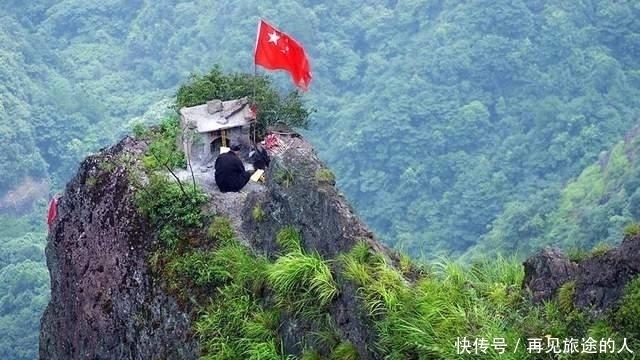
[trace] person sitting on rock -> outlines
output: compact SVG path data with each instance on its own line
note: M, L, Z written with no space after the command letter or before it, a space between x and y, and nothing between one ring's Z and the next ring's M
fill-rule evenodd
M254 149L250 154L249 158L253 165L255 169L259 169L264 170L269 166L270 162L270 158L265 148L260 144L256 144Z
M219 155L215 162L215 181L221 192L238 192L244 187L249 180L252 173L251 171L246 171L243 162L238 156L240 149L240 145L232 145L230 151Z

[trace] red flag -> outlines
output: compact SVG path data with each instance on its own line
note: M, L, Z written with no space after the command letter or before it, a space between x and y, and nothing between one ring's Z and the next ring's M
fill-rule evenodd
M308 90L312 77L308 59L304 49L298 42L286 34L261 19L258 28L255 52L255 64L270 70L285 70L290 73L295 85L304 91Z
M57 216L57 211L58 199L59 198L56 197L52 198L49 204L48 216L47 217L47 223L50 230L52 226L56 216Z

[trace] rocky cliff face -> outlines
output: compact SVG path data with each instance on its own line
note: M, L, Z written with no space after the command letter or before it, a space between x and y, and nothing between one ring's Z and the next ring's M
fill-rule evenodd
M523 286L530 291L534 302L540 302L551 299L555 296L562 285L571 281L575 282L575 292L573 298L574 303L577 308L589 311L594 315L600 314L603 310L614 308L623 294L624 289L628 282L640 274L640 235L626 237L620 246L600 254L596 254L579 262L570 261L559 249L550 247L542 250L524 263L525 269L525 277Z
M174 298L155 285L147 264L147 258L154 245L153 231L143 217L139 215L134 204L134 194L126 166L116 160L120 157L129 155L136 157L144 151L144 147L128 137L115 146L85 160L80 166L78 173L69 183L59 203L58 216L47 241L46 256L51 278L51 299L41 320L40 359L195 359L197 354L197 344L191 336L188 317L178 306Z
M144 142L127 137L116 145L86 159L80 166L78 173L68 184L59 204L58 216L48 239L46 254L51 277L51 300L42 318L40 344L40 359L197 359L200 353L199 339L193 334L194 312L190 305L178 300L152 270L150 256L158 248L157 231L136 208L134 179L140 179L140 174L132 174L146 149ZM287 140L285 149L275 157L267 172L265 184L250 183L241 193L219 193L212 175L206 167L195 169L193 178L209 195L208 212L226 217L231 221L239 241L256 253L274 260L279 251L275 236L285 225L301 229L301 245L305 251L319 253L324 259L333 260L361 241L395 267L400 263L397 255L378 242L335 188L332 176L307 142L297 136ZM600 309L615 305L625 284L640 273L640 237L626 239L621 247L579 263L571 262L559 250L547 249L525 262L525 286L536 301L552 298L561 286L569 281L576 281L575 304L580 307ZM340 288L339 295L332 301L327 313L345 340L354 345L360 360L376 359L371 350L375 328L362 309L355 285L344 279L336 260L332 269ZM287 354L300 354L303 335L313 329L313 322L286 315L279 320L278 335ZM192 180L191 172L181 171L176 176L187 182ZM254 213L258 207L263 214L258 221ZM405 271L410 281L415 269ZM319 349L321 355L327 355L326 351Z
M149 265L149 257L157 242L150 224L138 213L134 200L135 192L130 179L132 168L120 160L140 158L147 146L128 137L116 145L88 158L81 164L77 175L70 181L59 203L58 216L48 239L46 254L51 276L51 300L41 320L40 359L194 359L198 357L198 344L191 331L189 311L159 284L155 283ZM303 229L304 249L317 251L328 259L348 250L359 240L364 240L374 249L386 255L391 262L397 261L393 253L377 242L335 188L330 175L307 142L297 137L289 139L286 151L276 157L266 174L267 182L263 185L252 183L239 193L219 193L211 173L197 169L195 175L198 183L210 196L208 209L231 219L241 242L267 257L276 255L275 234L284 224ZM331 308L331 315L353 343L358 344L361 360L370 358L364 346L372 335L365 319L357 310L355 288L346 287ZM290 319L284 321L282 329L283 346L291 353L299 353L298 342L306 325ZM264 209L265 218L257 223L250 214L257 204ZM292 171L296 174L283 182L282 171ZM178 174L190 181L191 173L183 172Z

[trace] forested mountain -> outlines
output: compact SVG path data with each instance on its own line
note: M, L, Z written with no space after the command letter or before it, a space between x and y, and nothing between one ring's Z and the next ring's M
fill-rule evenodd
M407 250L413 257L456 256L479 248L527 253L545 243L591 245L612 238L638 213L624 203L637 189L629 171L632 159L604 175L594 171L601 151L608 151L638 122L640 78L640 5L631 1L436 1L274 1L267 4L242 1L114 0L41 0L28 2L8 0L0 2L0 222L0 243L7 254L26 253L30 256L0 255L0 280L12 290L0 294L0 313L6 340L0 347L3 358L34 358L16 353L14 343L35 337L38 316L14 317L16 313L37 314L42 303L27 294L42 294L47 272L42 268L43 216L48 193L61 190L83 156L114 141L131 128L132 118L151 108L153 112L165 111L177 88L191 72L202 73L218 63L226 71L253 72L252 54L258 16L263 16L300 41L310 54L314 79L306 99L316 111L312 118L314 125L306 134L335 172L339 187L374 231L390 245ZM601 184L602 191L582 198L575 193L589 179ZM293 88L286 74L272 75L284 90ZM577 217L572 215L593 200L601 204ZM22 335L25 328L34 329L31 338ZM635 144L624 145L632 154Z

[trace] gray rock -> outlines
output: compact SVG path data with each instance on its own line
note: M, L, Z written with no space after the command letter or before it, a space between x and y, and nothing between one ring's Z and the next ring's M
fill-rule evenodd
M153 231L136 210L131 184L125 166L117 165L108 170L100 170L100 164L108 163L117 164L117 156L124 154L140 154L145 148L128 137L118 144L95 156L90 156L81 164L77 175L69 183L59 203L57 219L47 240L46 255L51 278L51 298L41 320L40 347L40 359L54 360L85 359L197 359L198 345L191 332L187 314L181 310L175 299L164 292L159 284L154 284L147 260L153 245Z
M571 262L556 248L546 248L529 259L524 263L525 275L523 286L531 291L534 302L539 303L554 298L559 288L568 281L575 281L574 305L579 309L585 310L596 316L600 315L604 310L614 310L623 294L625 286L634 278L640 275L640 236L624 238L620 246L597 256L590 257L578 263Z

